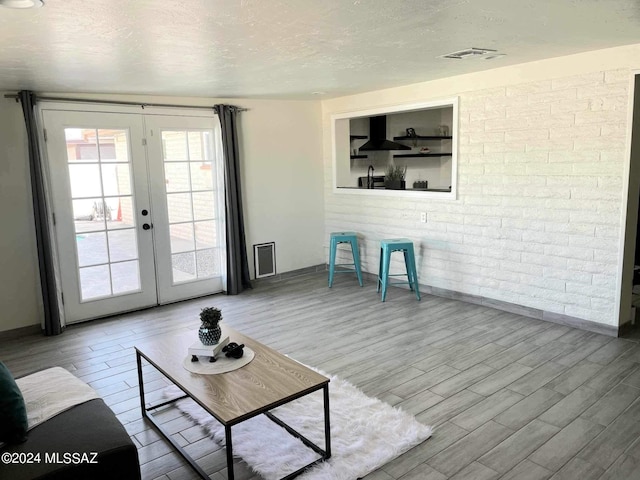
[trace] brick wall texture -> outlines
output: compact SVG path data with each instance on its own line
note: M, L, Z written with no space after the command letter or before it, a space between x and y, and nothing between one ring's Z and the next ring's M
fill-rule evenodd
M519 84L459 94L458 167L458 198L454 200L412 199L334 194L329 180L325 193L327 238L330 231L355 230L361 235L361 255L365 271L377 273L380 238L407 237L415 242L420 283L607 324L617 324L615 298L621 236L621 215L631 71L622 69ZM404 272L404 267L397 257L392 273ZM427 212L428 223L420 223L420 212Z

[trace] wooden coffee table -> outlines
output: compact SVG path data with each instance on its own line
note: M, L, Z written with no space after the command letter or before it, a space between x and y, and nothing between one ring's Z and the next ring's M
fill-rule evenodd
M196 332L158 336L135 345L142 416L151 422L155 427L176 449L204 479L210 478L202 469L171 436L164 432L162 427L149 411L187 397L192 399L224 426L226 439L226 455L229 480L234 480L232 440L232 426L258 415L263 414L298 438L307 446L319 454L319 458L313 462L288 475L285 479L293 478L312 466L331 457L329 407L329 379L268 347L224 325L222 335L228 335L231 341L244 344L255 352L255 357L248 365L224 374L207 375L191 373L182 366L188 352L188 348L197 338ZM324 390L324 402L325 450L319 447L268 411L320 389ZM183 396L152 406L146 406L145 400L142 367L142 357L184 392Z

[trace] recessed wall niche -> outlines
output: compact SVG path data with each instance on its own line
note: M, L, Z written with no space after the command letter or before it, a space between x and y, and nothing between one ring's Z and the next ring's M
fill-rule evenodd
M439 198L456 198L458 102L455 98L431 102L345 113L333 116L334 176L334 191L338 193L410 196L410 195L433 196ZM390 182L389 168L406 171L403 185Z

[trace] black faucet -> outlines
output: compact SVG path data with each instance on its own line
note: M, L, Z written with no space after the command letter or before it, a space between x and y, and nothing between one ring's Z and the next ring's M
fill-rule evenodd
M371 165L369 165L367 175L367 189L373 189L374 187L374 182L373 177L374 167Z

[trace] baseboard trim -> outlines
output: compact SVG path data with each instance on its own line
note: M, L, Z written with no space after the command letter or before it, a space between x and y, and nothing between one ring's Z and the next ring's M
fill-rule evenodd
M619 326L607 325L566 315L555 313L476 295L468 294L447 289L420 284L420 292L426 294L452 299L485 306L535 319L588 331L613 337L617 337L635 328L629 323ZM312 274L320 272L325 272L329 269L327 264L319 264L278 274L268 277L251 280L257 284L278 282L304 275ZM41 332L40 324L0 332L0 339L12 339ZM362 277L375 283L378 275L362 271ZM399 288L408 288L406 285Z
M327 268L327 264L319 264L312 266L303 268L277 274L269 277L265 277L251 280L257 284L262 283L269 283L278 282L303 275L313 274L321 271L325 271Z
M426 294L463 301L469 303L485 306L535 319L588 331L614 337L618 337L630 329L626 324L622 326L607 325L566 315L550 312L477 295L468 294L447 289L420 284L420 292ZM363 276L369 280L377 282L377 275L366 272L363 272ZM400 286L400 288L408 288L408 286Z
M551 312L543 311L543 320L592 332L609 336L616 337L620 336L621 330L619 326L602 324L595 322L579 318Z
M30 325L32 326L21 327L4 331L0 331L0 340L9 340L22 337L31 335L42 332L42 329L40 325Z
M618 337L625 337L633 334L637 338L638 331L640 331L640 325L633 323L630 321L619 326L618 331Z

